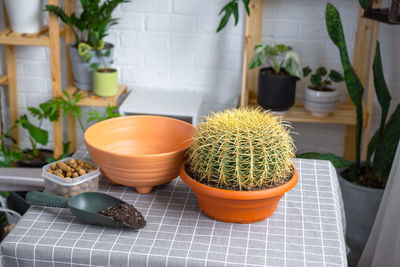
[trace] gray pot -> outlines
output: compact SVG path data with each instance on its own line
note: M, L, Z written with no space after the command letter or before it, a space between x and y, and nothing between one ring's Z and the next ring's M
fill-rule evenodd
M369 236L371 230L380 204L385 189L380 189L370 188L354 184L342 177L341 174L344 169L338 169L337 172L343 199L346 218L346 240L347 244L355 254L361 255ZM365 166L364 162L361 166Z
M304 94L304 106L313 116L318 117L325 117L335 110L338 104L339 100L339 92L336 88L332 88L331 87L332 91L319 91L311 89L307 87Z
M75 43L71 43L69 46L70 55L72 67L74 78L74 83L76 87L82 90L93 90L93 71L89 64L98 63L102 65L104 61L108 66L113 62L113 57L114 45L109 43L105 43L105 46L110 46L109 51L110 49L110 56L101 58L101 57L96 55L94 51L89 51L93 56L89 63L85 63L82 59L81 55L79 54L78 49L75 45ZM101 51L104 53L107 50L105 49Z

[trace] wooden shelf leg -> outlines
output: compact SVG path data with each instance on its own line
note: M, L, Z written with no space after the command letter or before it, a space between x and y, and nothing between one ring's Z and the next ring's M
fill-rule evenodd
M258 72L259 68L254 69L250 70L248 68L250 62L254 55L254 49L255 45L261 42L262 21L263 15L263 5L264 1L260 0L250 1L250 16L246 16L246 21L244 43L243 61L242 72L242 88L241 101L240 105L243 107L248 105L249 94L249 90L257 90L258 80Z
M70 27L66 26L65 29L65 37L66 53L67 75L67 88L74 85L74 81L71 62L70 57L69 48L69 44L74 41L74 37L72 31ZM70 144L70 151L68 152L72 153L75 152L77 148L76 133L76 122L74 117L70 114L68 116L68 137ZM64 2L65 6L65 10L66 14L71 14L74 10L74 1L66 1Z
M58 19L56 15L49 13L49 28L50 50L51 73L52 97L57 97L62 95L61 88L61 78L60 55L60 47L59 28ZM63 147L62 126L63 128L62 120L62 116L60 116L59 120L53 123L54 147L54 157L57 158L62 155L63 151ZM55 0L50 0L47 2L51 5L57 5L59 1Z
M7 67L8 77L8 91L9 95L10 117L10 121L12 125L19 118L18 105L18 94L16 74L16 69L15 50L13 46L6 46ZM18 148L20 144L20 137L19 128L16 128L10 135L16 140Z

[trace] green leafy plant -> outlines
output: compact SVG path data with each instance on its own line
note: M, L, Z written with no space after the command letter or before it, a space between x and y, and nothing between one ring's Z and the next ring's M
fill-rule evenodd
M352 163L351 162L346 160L341 157L331 153L322 153L310 152L306 152L308 153L303 153L295 156L298 158L311 159L323 160L327 160L330 161L335 168L346 168L352 165Z
M232 0L226 4L221 10L219 14L225 13L224 14L217 29L217 32L220 32L226 26L229 21L230 17L233 15L235 22L236 26L239 20L239 6L238 2L240 2L240 0ZM241 0L246 10L248 16L249 14L250 16L250 10L249 8L250 0Z
M302 79L303 77L303 73L298 55L294 52L293 52L291 47L283 44L279 44L274 46L260 43L255 46L255 52L254 56L249 65L249 69L260 67L265 64L271 67L273 71L277 74L281 73L285 71L292 76ZM281 57L280 60L277 58Z
M75 40L77 44L84 43L91 47L92 49L99 50L103 49L104 45L103 39L108 35L108 31L110 27L118 23L118 19L112 17L112 13L119 4L129 2L129 0L107 0L103 1L99 0L80 0L83 9L82 13L78 16L74 13L67 15L63 8L55 5L46 5L45 8L48 11L53 13L59 17L65 24L70 26L75 36Z
M293 164L291 159L294 155L294 145L289 133L289 127L273 115L260 109L253 110L247 109L233 109L211 115L203 122L199 126L193 137L193 144L189 150L189 169L195 179L200 182L214 187L232 190L260 190L283 184L288 177L293 173Z
M329 87L332 83L332 82L339 83L344 81L344 77L337 71L335 70L331 70L328 75L328 73L327 69L325 67L321 66L312 74L312 68L308 67L303 68L303 70L304 78L311 74L310 80L312 88L313 89L317 90L322 91Z
M116 112L117 107L115 106L108 106L106 110L106 114L104 115L96 110L93 110L86 113L89 116L86 122L87 124L92 123L94 123L109 119L113 118L120 117L120 113Z
M373 66L375 91L382 111L381 116L380 126L371 139L368 145L367 158L367 168L372 167L372 170L381 181L386 182L390 172L400 138L400 104L398 104L388 121L386 122L391 99L385 80L382 67L381 55L379 42L377 42ZM342 64L345 71L345 80L348 91L353 102L356 106L357 119L356 124L356 142L355 146L356 152L356 160L351 169L351 178L354 182L356 176L360 174L360 146L362 131L363 115L362 100L364 89L351 64L347 54L347 50L341 21L339 12L332 4L328 3L326 10L326 21L329 35L332 40L339 48ZM374 159L372 164L372 157L374 154Z

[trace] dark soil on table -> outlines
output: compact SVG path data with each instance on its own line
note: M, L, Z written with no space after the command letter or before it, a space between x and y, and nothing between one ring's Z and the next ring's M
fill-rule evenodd
M219 189L235 191L258 191L262 190L271 189L282 185L286 183L292 178L294 173L294 169L284 177L282 178L281 183L273 183L267 186L262 187L254 188L251 190L242 188L242 190L239 189L239 187L235 188L229 187L229 188L225 185L221 185L214 182L208 183L203 182L205 181L200 181L200 180L195 173L191 170L190 169L188 164L185 164L185 170L190 177L194 180L202 184Z
M52 158L53 156L53 151L47 150L38 150L39 154L37 158L32 158L30 153L27 152L29 151L24 152L23 157L24 158L17 162L17 167L37 168L40 168L47 164L46 159L47 158Z
M350 169L347 169L340 174L347 180L353 183L363 186L373 188L384 189L386 185L386 181L383 181L377 176L376 175L370 167L367 171L367 167L362 167L360 170L360 175L356 177L355 181L352 181L350 173Z
M279 73L276 73L272 68L268 68L266 69L265 69L261 72L265 75L283 76L290 76L290 74L284 69L282 67Z
M331 92L336 90L328 87L322 87L322 88L314 86L310 86L309 88L316 91Z
M109 207L99 212L99 214L110 217L114 218L115 221L122 223L123 226L132 229L139 229L145 227L146 223L146 222L142 214L131 205L124 203L117 204L119 205Z

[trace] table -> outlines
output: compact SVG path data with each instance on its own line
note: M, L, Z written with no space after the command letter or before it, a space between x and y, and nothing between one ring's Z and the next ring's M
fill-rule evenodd
M204 94L192 92L178 91L171 91L139 90L132 90L123 102L119 108L119 112L123 115L136 115L140 114L149 115L160 115L172 117L180 119L196 125L200 122L200 118L204 114L200 114Z
M299 181L295 188L287 193L272 216L264 221L252 224L233 224L219 222L209 218L198 207L196 198L189 188L179 179L175 179L169 184L161 186L148 195L139 195L131 188L109 184L107 179L101 179L100 190L133 204L147 218L147 226L139 231L106 228L82 224L73 217L68 210L55 208L32 206L1 244L1 262L3 266L147 266L347 266L343 226L343 208L335 168L327 161L319 161L304 159L294 159L295 164L299 172ZM82 148L76 153L77 157L88 157L86 150Z

